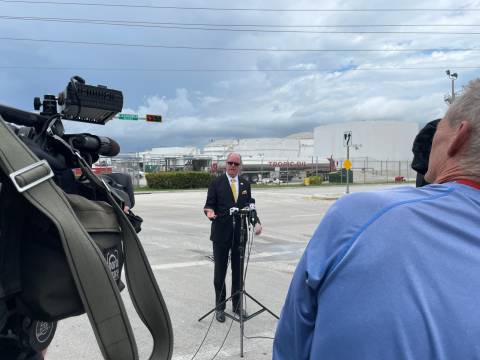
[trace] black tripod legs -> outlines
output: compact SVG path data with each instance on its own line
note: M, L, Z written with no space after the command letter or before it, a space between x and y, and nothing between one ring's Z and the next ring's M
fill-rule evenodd
M249 316L248 315L248 319L252 318L260 313L264 311L266 311L278 320L279 318L278 316L265 306L249 294L248 292L244 291L245 295L260 306L261 308L260 310L253 314Z
M197 320L200 321L201 321L206 317L215 311L218 310L218 306L221 306L227 302L231 299L232 299L232 296L230 296L230 297L226 299L220 303L216 305L216 306L201 317ZM227 315L229 314L225 313L226 316L229 316Z

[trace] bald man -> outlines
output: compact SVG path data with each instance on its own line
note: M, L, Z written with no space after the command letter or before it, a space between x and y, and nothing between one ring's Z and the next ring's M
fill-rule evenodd
M379 360L390 359L477 359L480 355L480 308L477 303L480 296L480 139L480 78L471 82L451 106L438 124L433 140L425 180L431 184L418 188L409 186L379 191L346 195L333 204L323 219L309 243L295 271L277 328L273 350L273 360L360 359Z
M217 321L225 322L225 307L226 291L225 280L227 269L229 253L231 254L232 285L231 289L232 299L232 309L238 316L241 311L239 307L240 297L238 293L241 289L240 272L240 221L236 222L235 232L233 228L232 216L229 210L234 207L241 209L253 202L251 196L250 182L239 178L241 166L241 156L237 153L232 153L227 156L226 173L215 178L209 185L204 211L205 215L212 221L211 228L211 239L213 244L214 264L214 279L216 314ZM262 229L259 221L255 226L255 234L259 235Z

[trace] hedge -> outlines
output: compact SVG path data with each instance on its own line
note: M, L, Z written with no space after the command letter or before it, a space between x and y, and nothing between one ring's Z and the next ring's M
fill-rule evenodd
M346 183L347 175L347 170L345 169L340 170L342 171L332 172L328 174L329 183ZM349 174L349 183L353 183L353 174L352 170L348 170Z
M206 188L213 178L213 174L202 172L160 172L156 173L146 173L147 187L154 189L183 189Z

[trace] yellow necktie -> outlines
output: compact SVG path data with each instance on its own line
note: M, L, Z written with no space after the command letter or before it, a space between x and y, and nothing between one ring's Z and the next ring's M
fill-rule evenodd
M235 202L237 201L237 193L235 183L235 178L232 178L231 181L231 188L232 192Z

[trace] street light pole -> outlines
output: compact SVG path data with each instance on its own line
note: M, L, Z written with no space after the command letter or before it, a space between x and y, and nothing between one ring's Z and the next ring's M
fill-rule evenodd
M452 104L454 102L455 98L454 83L457 78L458 78L458 74L456 73L451 73L450 70L446 70L446 73L449 78L450 80L451 78L451 95L450 104Z
M349 185L350 181L349 176L350 168L347 168L346 179L346 193L349 194ZM351 145L347 144L347 159L349 162L349 156L350 156L349 152L350 146Z

